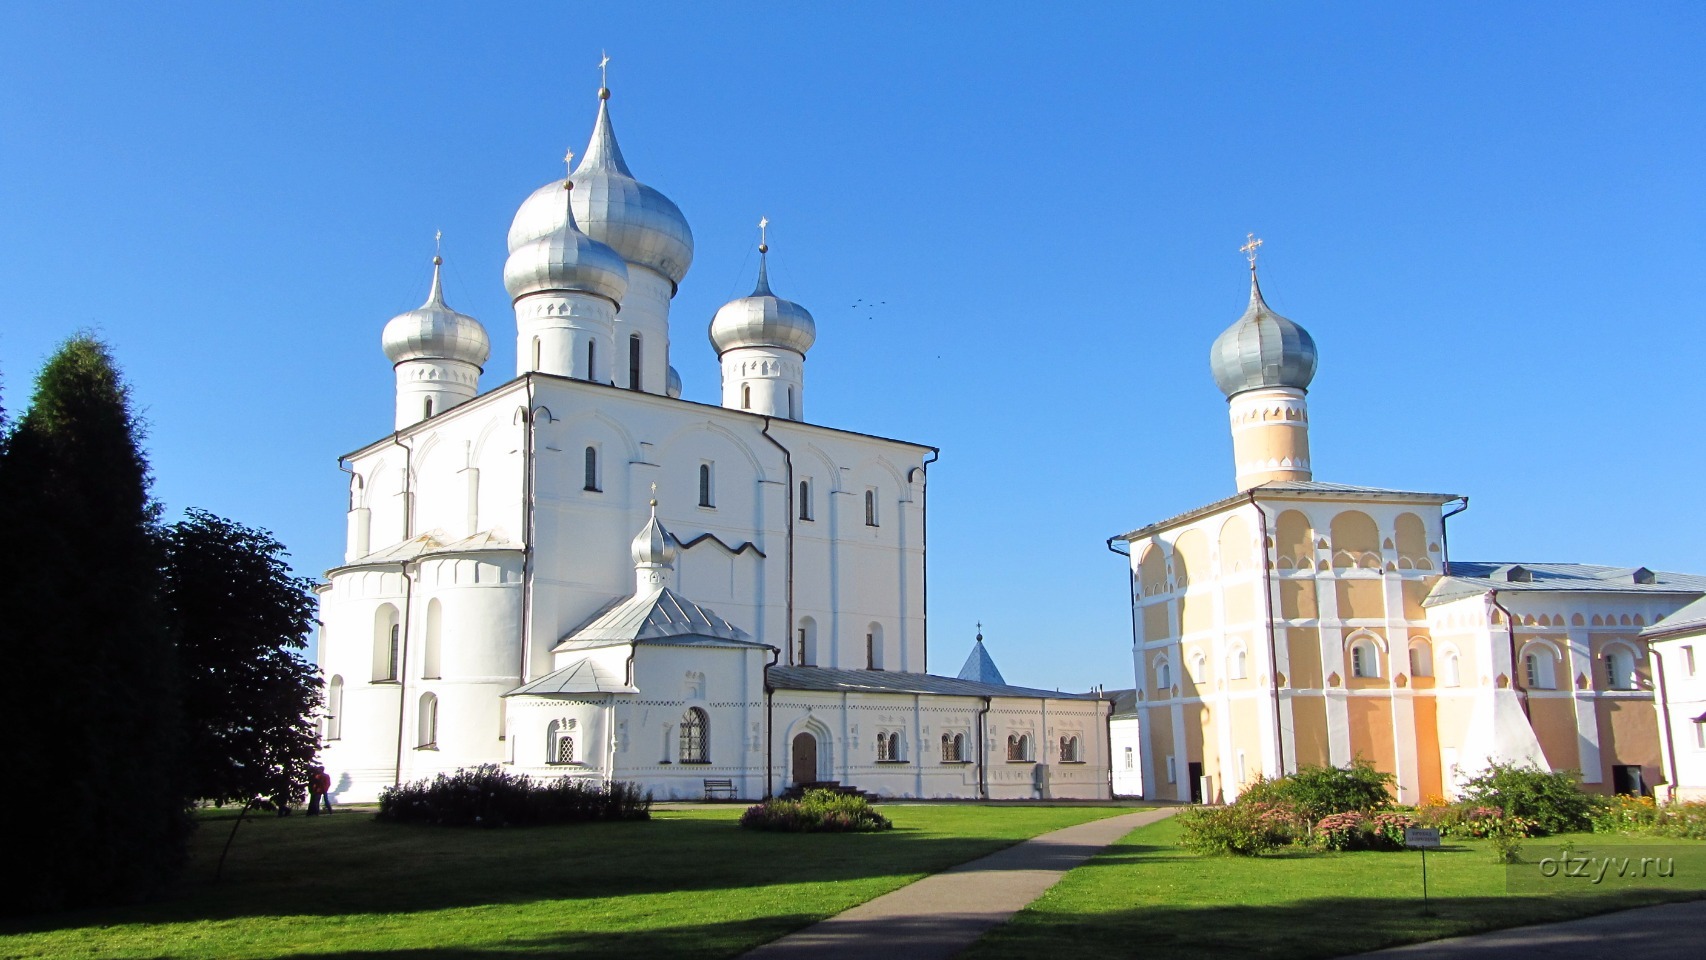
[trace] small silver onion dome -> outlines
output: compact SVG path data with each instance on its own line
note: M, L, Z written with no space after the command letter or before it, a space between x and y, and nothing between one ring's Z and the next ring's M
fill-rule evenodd
M1263 299L1256 276L1252 269L1250 302L1242 317L1218 336L1211 349L1211 368L1217 386L1228 398L1250 390L1273 387L1308 388L1316 371L1317 355L1315 343L1307 331L1296 323L1273 312Z
M681 376L676 368L671 365L667 367L665 391L667 397L680 399L683 387Z
M803 355L815 342L815 322L810 313L800 304L778 297L771 291L767 276L767 246L760 244L761 256L757 284L752 295L731 301L718 310L710 324L709 337L719 356L730 350L743 347L768 347L788 349Z
M650 501L651 509L650 519L633 540L631 546L631 556L636 565L672 567L677 554L677 550L670 537L661 525L656 516L657 500Z
M490 353L490 341L486 330L478 320L450 309L443 299L441 276L442 258L435 255L432 281L428 299L421 307L396 316L387 323L382 334L383 350L393 363L422 359L459 360L482 368Z
M573 173L574 189L572 199L574 217L585 234L612 247L626 262L649 267L679 285L691 265L694 250L692 232L679 208L664 194L636 179L626 164L613 131L608 113L608 90L601 87L599 112L585 156ZM558 229L566 216L557 191L561 183L552 183L538 189L522 204L510 226L508 241L510 251Z
M504 284L513 300L534 293L558 291L584 292L601 296L619 305L627 291L628 275L626 264L615 250L581 232L569 210L569 201L565 194L573 195L575 184L570 180L555 184L555 201L561 213L556 229L513 248L505 263Z

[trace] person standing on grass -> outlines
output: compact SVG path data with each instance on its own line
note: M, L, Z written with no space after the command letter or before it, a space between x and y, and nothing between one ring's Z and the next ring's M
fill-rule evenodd
M323 804L325 813L330 814L332 810L329 794L332 780L322 766L316 765L311 768L309 784L309 803L308 816L318 815Z

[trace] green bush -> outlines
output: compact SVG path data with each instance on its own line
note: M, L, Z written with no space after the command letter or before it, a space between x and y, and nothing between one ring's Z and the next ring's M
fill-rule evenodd
M802 798L795 800L773 798L746 809L739 822L741 827L750 829L785 832L865 832L892 829L891 821L876 811L863 796L843 794L831 789L807 790Z
M1495 763L1466 783L1463 792L1463 800L1472 805L1498 808L1507 816L1531 821L1535 835L1591 830L1599 799L1582 791L1577 782L1575 771L1544 772L1532 767Z
M380 795L378 819L391 822L457 826L529 826L603 820L648 820L653 797L632 784L618 781L607 784L573 779L535 780L526 775L509 773L495 765L485 765L386 788Z
M1617 833L1690 839L1706 839L1706 802L1695 801L1659 805L1650 797L1616 796L1597 803L1593 815L1593 828L1595 832Z
M1464 802L1454 804L1425 806L1417 811L1417 818L1421 825L1439 829L1443 836L1462 839L1488 839L1506 835L1525 837L1537 835L1539 829L1534 822L1525 818L1506 815L1501 808Z
M1392 802L1390 786L1395 780L1393 775L1378 771L1370 761L1359 758L1349 767L1305 767L1292 774L1272 780L1259 778L1241 793L1239 801L1289 804L1312 823L1333 814L1355 812L1376 812L1390 807Z
M1242 795L1236 803L1221 807L1197 807L1182 812L1178 818L1182 828L1181 845L1200 854L1226 856L1255 856L1291 844L1305 832L1305 824L1295 808L1283 803L1248 799Z

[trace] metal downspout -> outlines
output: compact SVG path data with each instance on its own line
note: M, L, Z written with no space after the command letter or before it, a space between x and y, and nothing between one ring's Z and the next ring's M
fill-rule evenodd
M1128 589L1134 662L1138 660L1138 619L1136 604L1137 572L1131 568L1130 561L1131 557L1129 541L1125 541L1116 536L1107 539L1106 546L1109 551L1126 559L1125 572L1128 582ZM1111 701L1107 718L1107 751L1109 763L1109 799L1115 796L1113 784L1113 760L1111 737L1111 722L1112 706ZM1142 679L1134 664L1134 703L1137 691L1142 689ZM1127 544L1127 549L1122 551L1113 546L1116 540ZM1140 727L1139 731L1140 741L1147 733ZM1147 794L1148 783L1144 784Z
M939 449L931 448L931 455L923 460L920 469L924 475L925 487L921 508L921 532L920 549L921 571L921 600L923 608L923 651L924 663L922 672L927 672L928 658L928 632L929 628L928 609L928 567L927 563L928 539L928 467L939 459Z
M534 379L531 371L527 376L527 407L516 414L524 424L523 514L522 523L524 541L520 631L521 637L518 676L520 684L527 684L533 631L533 614L531 604L535 568L536 514L534 502L536 486L536 426L538 414L542 411L549 422L555 422L555 418L547 406L534 405Z
M988 696L983 696L983 705L978 715L978 773L980 798L987 801L989 797L989 793L987 777L987 765L989 753L987 731L987 716L992 706L992 698Z
M771 647L771 661L763 666L763 682L765 697L766 781L764 799L768 800L773 796L774 770L773 690L769 676L770 668L776 665L781 652L778 648Z
M409 570L411 562L405 559L399 566L405 585L405 603L399 628L399 660L397 681L399 693L397 741L393 783L400 786L402 760L404 751L407 673L407 654L411 629L412 591L413 582ZM412 500L412 448L401 442L400 431L392 433L391 442L405 451L405 463L403 473L403 539L406 543L412 536L413 519Z
M1457 498L1460 505L1456 508L1442 515L1442 575L1450 576L1450 569L1448 527L1445 521L1452 517L1468 509L1470 499L1466 496Z
M1265 610L1264 621L1267 634L1276 746L1276 768L1280 777L1286 776L1284 756L1283 717L1280 700L1279 673L1277 667L1277 642L1274 624L1274 614L1272 594L1272 575L1268 548L1267 517L1252 490L1249 494L1249 502L1258 514L1260 527L1258 545L1262 559L1262 564Z
M1498 601L1498 590L1489 590L1486 595L1494 607L1503 613L1506 621L1511 667L1510 685L1513 692L1519 694L1519 703L1532 728L1532 718L1526 685L1520 679L1519 653L1515 633L1516 620L1513 614Z

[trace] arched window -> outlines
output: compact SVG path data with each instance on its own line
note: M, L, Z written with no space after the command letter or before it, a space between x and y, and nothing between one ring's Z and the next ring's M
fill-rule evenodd
M1171 667L1169 662L1164 659L1157 663L1155 670L1157 690L1164 692L1170 690L1172 683Z
M713 482L712 465L708 463L702 463L699 468L699 507L714 507L713 494Z
M866 649L867 669L874 670L882 670L886 668L886 647L882 625L873 621L867 625L866 641Z
M372 669L373 682L396 682L399 678L401 654L401 635L400 624L396 607L388 603L380 606L375 614L374 643Z
M333 676L329 682L326 703L326 732L325 736L328 741L341 739L341 721L343 709L344 681L341 676Z
M442 627L443 615L442 604L439 599L433 598L428 605L425 631L422 678L435 679L442 677L441 665Z
M904 759L901 752L901 739L898 732L891 732L889 735L889 751L890 759L896 761L900 761Z
M1461 684L1460 663L1458 655L1454 652L1447 652L1443 658L1440 667L1440 681L1442 687L1457 687Z
M1351 646L1351 675L1357 678L1377 678L1381 676L1378 649L1372 641L1362 639L1353 642Z
M787 415L789 419L798 419L795 398L795 390L791 385L788 389L787 399L788 403L787 408Z
M799 622L797 634L794 662L798 665L815 665L817 659L816 654L816 624L814 619L810 617L804 617Z
M429 692L422 695L419 705L417 749L437 749L438 711L438 700L435 694Z
M751 388L750 384L743 384L741 389L742 391L742 398L741 405L743 410L751 410Z
M1007 747L1007 759L1011 762L1022 762L1030 759L1030 739L1028 734L1009 735Z
M687 709L680 723L679 760L685 763L708 763L708 716L704 710L697 707Z
M1433 655L1431 645L1423 639L1410 647L1410 667L1412 676L1421 677L1429 677L1433 675L1434 669Z
M798 493L799 505L799 519L809 521L813 519L810 479L800 481Z
M596 381L596 341L589 341L587 344L587 350L586 379L590 381Z
M434 414L434 407L432 398L425 398L424 405L424 417L430 419Z
M534 337L532 340L532 360L531 369L537 371L540 369L542 356L542 347L540 337Z
M1525 653L1523 661L1524 665L1524 686L1529 689L1550 690L1556 688L1554 665L1552 656L1543 649L1535 648Z
M642 337L638 334L631 334L629 341L629 389L637 391L642 390Z
M599 474L598 453L596 447L590 445L585 448L584 455L584 481L583 490L593 492L601 492L601 487Z
M963 734L946 734L942 735L942 762L963 762L964 740Z
M1613 649L1605 652L1606 678L1608 689L1626 690L1635 688L1635 681L1632 656L1625 651Z
M901 760L900 751L900 738L898 732L887 732L879 731L877 737L877 762L896 762Z
M575 750L574 739L569 729L564 726L561 721L554 720L548 725L546 738L547 756L546 763L551 764L575 764Z
M1080 762L1081 758L1079 755L1080 741L1077 736L1062 736L1059 742L1059 762L1068 763Z
M865 491L865 525L873 527L878 526L876 492L874 488Z
M1228 674L1231 679L1245 679L1247 675L1247 651L1241 647L1234 650L1229 657Z

